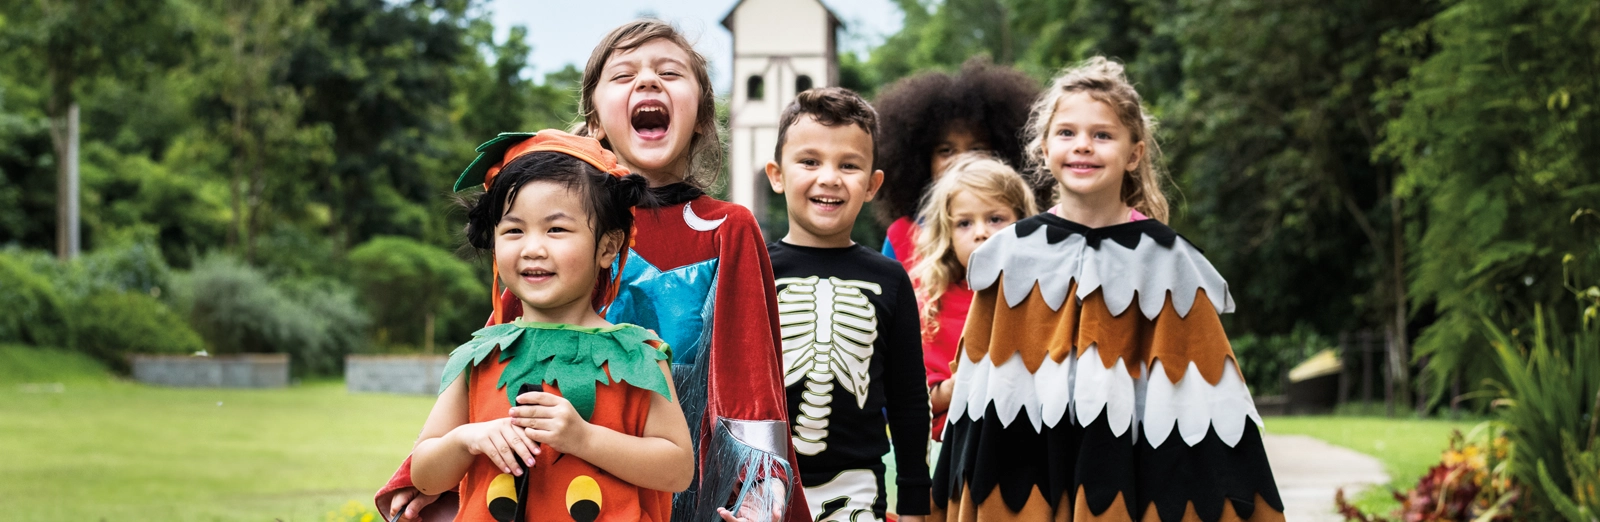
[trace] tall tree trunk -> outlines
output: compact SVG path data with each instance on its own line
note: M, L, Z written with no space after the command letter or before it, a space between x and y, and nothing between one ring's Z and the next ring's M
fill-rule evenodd
M1403 404L1411 404L1411 383L1409 377L1411 365L1407 330L1408 312L1404 257L1404 238L1403 203L1398 195L1391 193L1390 198L1392 247L1393 303L1394 340L1391 344L1391 368L1395 375L1398 403Z
M231 221L226 238L226 249L237 256L244 212L243 183L244 158L240 156L238 148L245 138L244 105L240 100L235 100L233 110L233 132L234 158L231 163L233 167L229 185L230 189L232 211Z
M49 114L49 120L52 142L56 155L58 179L57 204L57 255L60 260L67 261L77 257L81 248L81 230L79 224L79 164L78 160L79 138L79 105L74 101L69 101L63 114Z
M246 261L254 265L256 258L256 249L260 226L260 218L264 188L264 156L266 148L265 136L258 134L252 147L250 176L246 207L249 213L245 221L246 225Z

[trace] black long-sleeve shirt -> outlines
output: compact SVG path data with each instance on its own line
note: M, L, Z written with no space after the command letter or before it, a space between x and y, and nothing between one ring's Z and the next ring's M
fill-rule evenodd
M767 244L776 282L784 360L784 373L793 440L803 481L808 487L828 482L844 470L872 469L882 484L882 458L890 449L891 436L896 451L897 512L909 515L927 514L930 506L930 476L926 457L929 438L930 411L924 372L918 311L912 284L900 264L866 247L824 248L805 247L777 241Z

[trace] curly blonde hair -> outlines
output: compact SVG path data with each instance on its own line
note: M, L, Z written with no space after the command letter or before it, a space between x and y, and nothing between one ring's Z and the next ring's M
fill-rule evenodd
M1166 175L1158 165L1162 153L1155 139L1156 121L1143 107L1141 98L1127 78L1123 65L1102 56L1096 56L1064 70L1053 79L1051 85L1034 103L1024 136L1030 167L1038 176L1052 177L1044 151L1044 141L1059 101L1066 96L1077 93L1084 93L1112 108L1123 125L1129 129L1133 143L1145 143L1144 154L1137 167L1124 175L1121 190L1122 202L1157 221L1166 222L1169 217L1169 204L1162 190Z
M917 216L922 228L915 235L915 263L910 272L919 300L923 304L920 316L924 339L931 338L938 330L939 301L951 285L966 277L965 270L955 253L953 241L954 219L949 207L955 196L965 192L998 202L1009 207L1018 219L1038 213L1032 190L1026 180L1015 170L1001 161L983 152L968 152L956 156L922 199Z

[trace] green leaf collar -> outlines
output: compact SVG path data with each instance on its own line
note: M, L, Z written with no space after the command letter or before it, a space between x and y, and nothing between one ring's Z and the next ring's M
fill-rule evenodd
M670 359L670 349L648 330L632 324L620 324L601 328L519 321L484 328L474 333L474 338L453 351L446 364L441 380L440 393L463 372L482 363L495 348L500 348L500 362L508 362L496 387L506 390L509 403L515 404L516 392L524 382L554 384L586 421L591 419L595 405L596 384L624 383L671 398L669 386L657 362Z

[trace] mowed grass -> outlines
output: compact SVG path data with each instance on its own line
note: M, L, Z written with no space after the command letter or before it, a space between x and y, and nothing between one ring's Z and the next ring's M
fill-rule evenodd
M0 510L6 520L69 521L174 520L320 521L353 499L365 505L408 452L433 401L432 397L346 393L342 382L319 382L272 390L187 389L152 387L113 378L92 361L76 353L0 345Z
M1448 446L1450 434L1456 429L1468 433L1479 421L1458 421L1427 419L1348 416L1291 416L1264 418L1267 433L1305 435L1370 455L1380 460L1391 479L1391 483L1368 489L1350 499L1365 512L1386 515L1400 505L1390 494L1391 489L1410 490L1426 471L1440 462L1442 453Z

